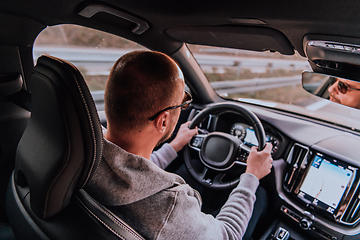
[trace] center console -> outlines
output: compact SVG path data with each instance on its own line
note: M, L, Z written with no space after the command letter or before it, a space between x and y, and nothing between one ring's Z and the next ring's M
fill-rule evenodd
M346 225L355 225L360 219L360 202L358 189L359 181L359 177L358 168L332 157L300 145L295 144L287 160L288 165L288 169L285 176L283 184L284 189L294 198L298 199L300 204L311 212L314 212L335 222Z
M294 144L285 163L283 161L281 168L282 176L277 176L277 186L280 198L282 199L280 208L282 217L282 221L292 224L291 229L298 231L305 231L315 239L327 239L331 240L342 239L357 239L356 237L360 232L358 224L360 220L360 191L359 187L360 179L359 166L353 163L334 156L316 149L298 144ZM272 230L272 235L275 236L276 231L281 231L277 228ZM288 231L291 237L291 230L283 228Z

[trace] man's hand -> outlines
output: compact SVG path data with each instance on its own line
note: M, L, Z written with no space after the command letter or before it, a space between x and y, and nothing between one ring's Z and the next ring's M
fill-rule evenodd
M194 135L198 134L197 127L193 129L189 129L189 126L191 122L190 121L181 125L178 132L176 137L175 138L170 144L174 149L177 152L181 150L191 139Z
M255 175L259 180L267 175L271 172L272 162L273 160L271 156L272 144L268 143L267 142L265 148L261 151L259 152L256 147L253 146L247 159L247 167L246 172Z

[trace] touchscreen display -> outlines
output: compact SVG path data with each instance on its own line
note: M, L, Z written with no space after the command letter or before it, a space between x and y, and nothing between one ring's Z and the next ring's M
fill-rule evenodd
M301 185L300 190L298 197L302 199L307 202L311 203L333 214L338 206L341 199L348 185L351 180L354 173L349 167L345 167L341 165L335 160L330 160L325 158L320 154L315 156L306 177Z

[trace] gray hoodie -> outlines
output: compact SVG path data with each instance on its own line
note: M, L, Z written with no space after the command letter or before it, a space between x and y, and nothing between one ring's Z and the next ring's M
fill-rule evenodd
M154 163L144 158L127 152L104 138L103 143L103 157L92 178L85 190L94 198L108 208L137 231L146 239L218 239L241 239L245 232L252 213L255 198L255 194L259 181L254 175L246 173L242 174L239 185L233 190L220 212L216 217L201 212L201 198L199 193L188 185L180 176L164 171Z

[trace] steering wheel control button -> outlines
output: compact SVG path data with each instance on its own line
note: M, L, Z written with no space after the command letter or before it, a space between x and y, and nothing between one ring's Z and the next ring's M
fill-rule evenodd
M285 240L289 239L290 235L290 232L287 230L281 227L279 227L276 231L274 237L275 240Z
M204 180L205 183L209 185L212 185L212 179L208 179Z
M191 145L194 147L200 148L203 140L203 138L198 137L194 137L191 142Z
M237 160L244 161L246 161L247 157L248 159L249 153L241 149L240 149L238 153L238 155Z

